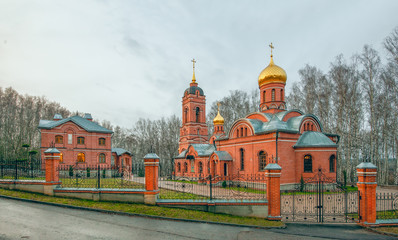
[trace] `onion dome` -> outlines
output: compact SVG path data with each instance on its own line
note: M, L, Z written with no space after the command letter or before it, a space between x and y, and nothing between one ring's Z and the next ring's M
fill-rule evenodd
M270 48L271 46L271 59L269 64L260 74L258 78L258 82L259 86L260 87L266 84L273 83L281 83L286 84L287 76L287 75L284 69L274 64L272 52L273 47L271 42Z
M223 125L224 123L224 119L220 114L219 110L219 106L222 104L218 103L218 112L215 118L214 117L213 124L216 125Z

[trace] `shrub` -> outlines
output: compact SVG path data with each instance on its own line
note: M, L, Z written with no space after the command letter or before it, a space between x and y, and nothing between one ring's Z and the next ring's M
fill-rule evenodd
M300 192L303 192L305 188L305 182L303 178L303 176L301 176L300 183Z
M90 168L88 166L86 170L87 172L87 178L91 177L90 176Z
M104 168L103 173L103 178L106 178L106 170Z
M228 187L227 186L227 185L226 181L223 181L222 186L224 188Z
M73 167L71 166L69 166L69 176L72 177L73 177Z

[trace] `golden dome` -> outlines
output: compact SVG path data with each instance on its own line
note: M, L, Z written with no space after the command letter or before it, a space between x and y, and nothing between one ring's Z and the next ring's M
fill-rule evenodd
M224 118L220 115L219 110L219 108L221 104L219 103L217 103L218 107L218 112L216 116L213 121L214 125L223 125L224 123Z
M269 64L260 74L258 78L258 81L259 87L269 83L281 83L286 84L287 76L285 70L278 66L274 64L273 60L273 56L271 54L271 59Z

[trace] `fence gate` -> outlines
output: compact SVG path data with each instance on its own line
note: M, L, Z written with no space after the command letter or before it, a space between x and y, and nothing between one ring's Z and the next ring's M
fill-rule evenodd
M293 191L281 191L281 213L283 221L310 222L317 222L321 223L326 222L351 222L358 219L358 202L359 192L353 188L348 188L337 182L333 179L329 178L324 174L324 170L319 168L313 177L305 180L295 186Z

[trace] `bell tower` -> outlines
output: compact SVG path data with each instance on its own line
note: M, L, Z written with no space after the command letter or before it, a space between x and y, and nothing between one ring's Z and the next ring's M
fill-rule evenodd
M271 57L269 65L261 72L259 76L258 81L260 92L260 111L273 114L279 112L286 110L285 95L285 88L287 77L285 70L278 66L274 64L272 51L274 47L271 42L270 46L271 50Z
M196 81L195 72L195 64L196 62L194 58L192 61L193 65L193 76L189 88L186 89L182 98L182 126L180 129L179 153L187 149L190 144L208 143L208 129L206 123L206 99L203 90L199 87Z

